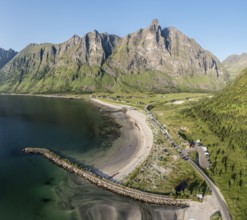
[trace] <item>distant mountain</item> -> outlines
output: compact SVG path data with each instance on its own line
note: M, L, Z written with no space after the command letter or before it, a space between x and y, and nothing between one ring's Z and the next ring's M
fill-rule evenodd
M142 29L123 38L105 33L99 33L95 31L88 33L82 37L74 36L66 42L59 44L31 44L24 49L12 60L0 70L0 91L13 92L35 92L39 93L48 92L76 92L76 93L96 91L131 91L135 90L153 92L190 91L212 91L217 90L223 87L228 79L228 75L223 69L218 59L209 52L201 48L194 40L189 38L174 28L168 28L162 29L159 25L157 20L154 20L148 28Z
M13 58L17 53L16 51L15 53L15 51L11 49L7 50L5 50L1 48L0 49L0 68L1 68Z
M222 64L225 68L230 74L231 78L233 79L238 75L242 72L241 71L247 68L247 53L244 53L240 55L232 55L226 58L222 63Z

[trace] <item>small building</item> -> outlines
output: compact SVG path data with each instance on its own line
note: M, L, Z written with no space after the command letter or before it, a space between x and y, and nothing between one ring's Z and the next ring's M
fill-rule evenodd
M197 198L202 201L203 199L203 195L201 194L197 194Z

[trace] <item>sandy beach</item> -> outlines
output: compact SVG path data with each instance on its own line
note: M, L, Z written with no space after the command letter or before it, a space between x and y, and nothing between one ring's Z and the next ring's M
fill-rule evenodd
M113 144L112 150L108 154L106 161L101 161L100 168L104 173L110 176L114 176L114 179L121 180L129 174L145 160L149 154L152 147L153 141L153 135L152 131L146 122L146 117L144 114L132 107L124 105L116 105L107 103L97 99L90 99L95 103L108 107L112 109L111 114L114 118L121 126L121 135Z

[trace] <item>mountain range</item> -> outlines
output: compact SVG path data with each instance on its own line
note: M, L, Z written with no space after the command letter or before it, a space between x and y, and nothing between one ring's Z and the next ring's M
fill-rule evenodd
M127 92L131 91L164 92L193 91L215 91L224 87L229 78L229 74L225 70L217 58L208 51L204 49L194 40L188 37L174 27L170 27L162 29L156 18L147 28L141 29L122 38L116 35L111 35L107 33L100 33L97 31L90 32L81 37L75 35L71 38L63 43L59 44L30 44L0 69L0 91L5 92L28 93L59 93L72 92L79 93L99 91L123 91Z
M0 49L0 68L1 68L13 58L17 53L17 52L11 49L7 50L5 50L1 48Z

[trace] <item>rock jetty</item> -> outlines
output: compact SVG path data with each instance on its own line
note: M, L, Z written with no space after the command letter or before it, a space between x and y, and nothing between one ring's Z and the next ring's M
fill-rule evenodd
M190 200L180 199L175 199L168 197L151 193L148 193L134 189L129 188L122 185L114 183L95 174L88 171L76 164L75 164L50 150L45 148L33 148L29 147L22 150L26 153L38 154L53 162L57 165L74 174L85 179L86 180L98 186L99 187L112 192L116 194L130 198L139 201L152 204L172 206L182 207L186 207L190 206Z

